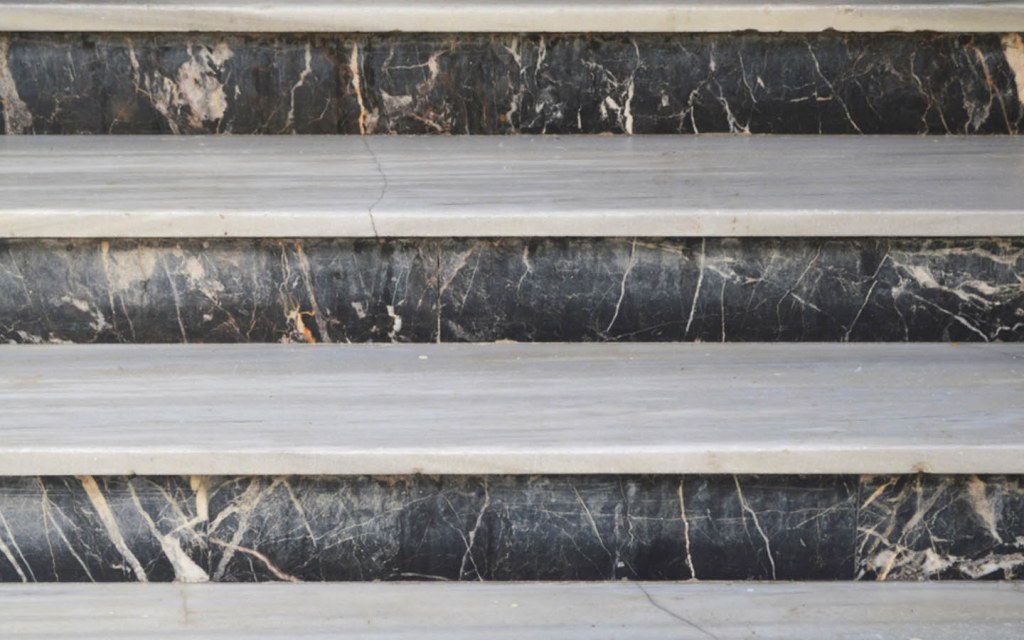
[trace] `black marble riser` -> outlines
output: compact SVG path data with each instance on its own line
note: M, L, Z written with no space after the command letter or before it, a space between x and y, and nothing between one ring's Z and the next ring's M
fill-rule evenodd
M1024 238L968 239L505 239L447 240L32 240L0 241L0 340L7 342L441 342L475 341L1019 341L1024 339Z
M0 126L6 133L378 133L382 134L643 133L1018 133L1024 120L1021 34L842 33L764 34L746 32L726 34L558 35L472 34L311 35L127 34L10 34L0 36Z
M221 477L20 477L0 479L0 581L275 581L464 580L845 580L1020 579L1024 573L1024 485L1020 476L755 476Z

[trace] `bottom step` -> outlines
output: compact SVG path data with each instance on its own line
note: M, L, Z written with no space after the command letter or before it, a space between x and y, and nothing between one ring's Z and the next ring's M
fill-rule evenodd
M122 637L312 638L356 634L361 638L415 637L420 638L669 638L902 639L1018 639L1024 636L1024 587L1018 583L817 584L783 583L615 583L509 584L400 584L128 585L0 585L0 613L6 638L68 637L104 639Z

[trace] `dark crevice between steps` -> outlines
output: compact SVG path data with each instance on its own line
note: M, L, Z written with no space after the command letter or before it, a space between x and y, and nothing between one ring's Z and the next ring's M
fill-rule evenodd
M1021 476L711 476L707 476L173 477L13 477L0 479L0 581L254 581L487 580L771 580L825 580L1018 579L1024 569L1024 488Z

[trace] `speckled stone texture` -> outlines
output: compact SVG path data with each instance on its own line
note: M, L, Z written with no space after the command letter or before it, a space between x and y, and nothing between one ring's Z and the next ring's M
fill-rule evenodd
M1018 341L1024 338L1024 239L508 239L488 240L34 240L0 241L0 339L9 342L375 342L498 341Z
M143 581L522 580L680 580L824 580L1019 579L1024 568L1024 490L1019 476L713 476L173 477L0 478L0 581Z
M377 133L381 134L644 133L1018 133L1024 120L1022 96L1024 45L1019 34L844 34L830 32L814 34L509 35L463 34L325 35L109 34L13 34L0 37L0 127L6 133Z

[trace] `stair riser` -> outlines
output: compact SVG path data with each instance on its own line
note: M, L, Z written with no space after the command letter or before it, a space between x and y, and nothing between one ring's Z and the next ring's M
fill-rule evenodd
M1024 45L1019 34L829 34L643 34L635 35L398 34L394 35L14 34L0 37L0 84L4 107L2 130L8 133L399 133L403 134L614 133L1017 133L1024 121L1020 84L1024 83Z
M0 581L131 581L210 580L232 582L287 580L552 580L675 579L886 580L1016 578L1024 567L1024 490L1021 476L649 476L329 477L133 478L88 476L79 478L7 478L0 481Z
M1024 338L1024 239L762 239L287 240L222 240L0 241L0 338L15 342L316 342L557 341L1018 341Z

